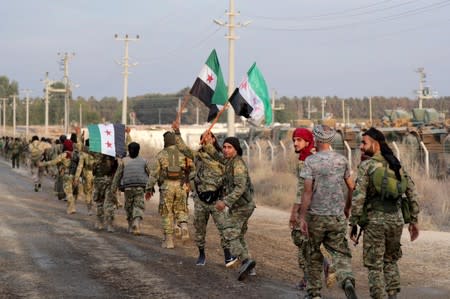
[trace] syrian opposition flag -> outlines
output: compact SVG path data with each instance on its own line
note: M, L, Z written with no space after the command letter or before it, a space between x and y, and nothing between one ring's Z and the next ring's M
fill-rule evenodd
M96 152L115 157L125 157L126 153L125 142L125 124L94 124L92 125L88 125L89 137L89 151Z
M190 94L201 100L209 109L208 122L209 122L215 118L221 106L225 104L227 100L227 90L222 73L217 55L215 49L214 49L209 56L205 64L199 74L190 91Z
M265 124L269 126L272 122L272 108L270 103L270 99L266 83L260 71L254 63L240 84L238 88L235 89L229 100L234 109L237 114L246 118L250 118L255 124L260 124L263 118L265 118Z

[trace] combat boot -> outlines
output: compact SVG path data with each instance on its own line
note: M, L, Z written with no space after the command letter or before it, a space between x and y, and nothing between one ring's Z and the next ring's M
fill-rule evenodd
M240 268L239 271L238 280L241 281L245 279L249 274L251 270L255 267L256 263L254 260L250 259L245 259L242 263Z
M199 255L196 263L197 266L204 266L206 262L206 259L205 252L204 248L200 247L198 247L199 251Z
M237 257L233 256L228 248L225 248L224 251L224 255L225 265L228 269L228 267L232 267L238 260Z
M355 290L353 283L350 279L346 279L343 285L343 288L347 299L357 299L356 293Z
M133 220L132 229L132 231L134 235L139 235L141 234L140 227L140 221L141 221L140 217L138 217Z
M104 229L104 221L102 217L97 217L97 220L95 224L95 229L101 230Z
M127 232L130 233L134 232L133 231L132 228L133 222L132 220L127 220L128 224Z
M188 227L186 222L182 222L180 226L181 226L181 238L183 242L188 241L190 237L189 236L189 232Z
M87 215L90 216L92 215L92 204L87 204Z
M165 236L165 240L163 241L162 246L164 248L170 249L174 248L173 235L171 234L166 234Z
M115 231L113 224L113 220L112 219L108 219L107 222L107 227L106 229L107 231L112 233L115 232Z
M388 299L397 299L397 291L395 290L391 290L387 292L388 296Z
M180 239L182 236L182 232L181 228L177 223L174 227L174 234L176 238Z

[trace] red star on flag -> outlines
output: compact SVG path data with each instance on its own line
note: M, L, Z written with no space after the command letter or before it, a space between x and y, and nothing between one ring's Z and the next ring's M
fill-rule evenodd
M242 89L246 90L248 85L247 83L248 83L246 80L244 81L240 84L239 88Z
M106 135L110 136L111 135L111 131L107 130L105 131Z
M107 147L110 148L112 147L112 143L109 141L107 141L106 144Z
M212 75L210 74L206 75L208 76L207 79L208 83L211 83L214 79Z

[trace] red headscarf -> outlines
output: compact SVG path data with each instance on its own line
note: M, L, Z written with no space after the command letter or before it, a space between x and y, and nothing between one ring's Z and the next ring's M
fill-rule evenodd
M73 150L73 142L71 141L72 140L66 139L63 144L64 150L65 151L67 151L72 152Z
M304 161L308 156L312 154L312 152L311 152L314 147L314 140L313 135L308 129L302 128L296 128L293 134L292 138L302 138L304 141L309 142L308 146L306 147L302 150L301 151L299 155L299 160Z

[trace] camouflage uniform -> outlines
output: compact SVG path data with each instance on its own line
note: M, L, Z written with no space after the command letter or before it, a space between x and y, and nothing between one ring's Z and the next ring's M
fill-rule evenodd
M400 241L404 223L400 207L400 202L394 202L392 211L385 211L385 203L380 200L371 180L371 175L377 167L382 167L386 161L380 153L378 153L368 160L362 162L358 168L357 180L352 200L352 214L350 222L356 225L360 220L364 208L367 209L367 224L364 225L363 246L363 254L364 264L368 269L370 293L372 298L384 298L383 287L387 292L392 291L400 292L400 276L397 261L401 258L402 254ZM402 168L401 170L407 178L407 188L405 194L410 203L411 223L417 223L419 211L418 196L415 186L411 178Z
M138 157L134 158L127 157L122 160L122 163L120 163L113 179L112 188L114 193L120 185L123 192L124 192L125 200L124 208L126 212L128 224L129 224L129 233L131 230L133 223L137 219L142 220L143 218L145 207L144 192L145 194L145 183L140 184L138 183L129 186L123 187L121 181L123 181L124 171L126 166L131 160L138 159L144 160L141 162L144 167L144 171L146 174L146 182L150 171L150 165L147 160ZM135 233L140 234L137 230ZM138 227L140 226L136 225Z
M347 179L350 175L350 171L349 166L345 157L338 153L331 151L321 151L314 155L309 156L306 160L300 175L304 180L313 180L313 193L307 216L310 249L307 270L308 276L307 291L310 296L320 296L320 291L322 287L322 281L321 276L324 257L320 249L322 244L330 254L334 265L338 282L343 288L345 280L350 279L354 286L354 279L351 267L351 254L346 237L347 227L347 222L344 215L345 200L343 186L344 179Z
M204 147L208 153L225 164L224 181L222 200L228 208L228 214L225 220L223 233L225 240L229 242L232 255L239 258L242 261L249 259L248 247L244 237L248 228L248 220L256 207L253 198L254 189L250 179L247 166L241 156L237 155L230 159L223 158L210 143Z
M12 164L12 168L19 168L20 166L20 157L22 150L22 143L17 137L12 143L10 149Z
M35 187L36 192L41 186L41 181L44 170L44 168L38 164L42 161L45 151L51 147L48 143L37 140L32 141L28 147L30 162L30 169Z
M169 151L178 151L178 164L184 174L186 167L186 160L184 155L179 151L175 145L171 145L166 147L157 154L156 161L152 164L148 182L146 186L146 191L151 193L157 183L159 186L160 198L159 213L162 217L162 224L164 235L168 235L172 236L174 231L174 220L178 223L187 223L188 219L188 210L186 192L183 186L184 178L168 179L169 155Z
M93 191L93 179L94 181L93 172L93 167L95 160L94 156L92 154L82 151L84 152L80 152L80 156L78 164L74 178L74 181L79 182L80 176L82 177L82 187L85 198L85 202L87 206L88 214L91 215L91 211L93 203L92 195Z
M75 199L73 193L73 175L70 176L69 169L71 162L71 158L72 152L68 152L66 151L57 156L56 158L50 161L45 162L41 163L41 166L51 166L56 165L58 168L58 174L62 177L63 183L63 188L66 195L67 201L67 214L72 214L76 212L75 203Z
M117 204L117 196L111 189L112 180L117 167L117 160L113 157L102 154L95 154L95 160L93 166L93 174L94 178L93 182L94 186L93 195L93 200L96 204L96 208L97 222L96 226L99 230L103 228L105 220L107 221L109 231L113 231L112 227L112 223L114 219L114 214Z
M223 226L225 221L226 213L216 209L214 204L218 198L219 193L223 183L224 165L214 159L202 148L197 151L192 151L184 142L179 134L176 135L176 143L179 150L186 156L194 161L195 165L195 174L192 180L194 187L194 215L195 241L198 248L205 248L205 241L207 225L211 215L221 237L221 245L223 249L229 248L229 242L223 237ZM204 195L216 196L215 191L218 197L207 202L200 199L199 194Z

